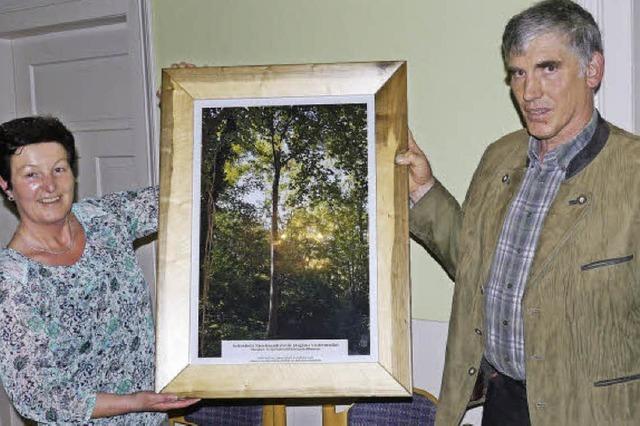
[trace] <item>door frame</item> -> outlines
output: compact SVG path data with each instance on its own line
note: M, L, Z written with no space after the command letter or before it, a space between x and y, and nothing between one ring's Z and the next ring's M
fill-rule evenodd
M634 94L640 90L640 23L636 18L640 18L640 0L578 0L577 2L587 9L591 13L598 24L602 33L605 55L605 75L601 86L596 98L596 106L604 117L620 127L636 133L640 132L640 101Z

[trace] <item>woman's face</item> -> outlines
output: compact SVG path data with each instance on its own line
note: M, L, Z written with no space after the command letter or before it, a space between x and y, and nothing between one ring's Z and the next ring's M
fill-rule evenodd
M14 197L17 209L22 223L27 226L31 224L42 225L53 224L65 220L73 202L75 184L73 172L69 163L66 151L62 145L56 142L45 142L23 146L10 159L12 188L7 191L7 183L0 179L3 189L10 195Z

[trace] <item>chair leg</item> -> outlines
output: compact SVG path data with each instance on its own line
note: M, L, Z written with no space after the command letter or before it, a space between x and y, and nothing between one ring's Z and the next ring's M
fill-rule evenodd
M173 416L169 418L169 426L177 426L181 425L190 426L197 426L197 425L191 422L186 421L183 416Z
M264 405L263 410L263 426L286 426L286 409L285 405Z
M336 406L333 404L325 404L322 408L322 426L347 426L348 411L336 412Z

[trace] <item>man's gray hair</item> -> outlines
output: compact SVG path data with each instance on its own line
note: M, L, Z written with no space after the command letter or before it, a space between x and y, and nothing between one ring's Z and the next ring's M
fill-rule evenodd
M566 36L570 48L578 57L583 72L595 52L603 52L600 30L591 14L573 1L567 0L546 0L535 4L529 8L512 17L505 27L502 40L502 56L506 66L511 54L518 55L523 54L529 43L535 38L544 34L553 33Z

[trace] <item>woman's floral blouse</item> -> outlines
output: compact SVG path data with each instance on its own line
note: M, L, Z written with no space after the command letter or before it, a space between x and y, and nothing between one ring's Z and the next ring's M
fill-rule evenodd
M82 257L72 266L50 266L31 260L11 249L0 249L0 372L3 385L19 413L40 423L104 425L157 425L167 417L160 413L136 413L89 421L98 392L125 394L141 390L153 390L154 372L154 328L149 290L135 256L132 244L134 240L157 231L157 189L149 188L137 192L132 191L110 194L102 198L88 199L73 205L72 211L84 228L86 243Z

